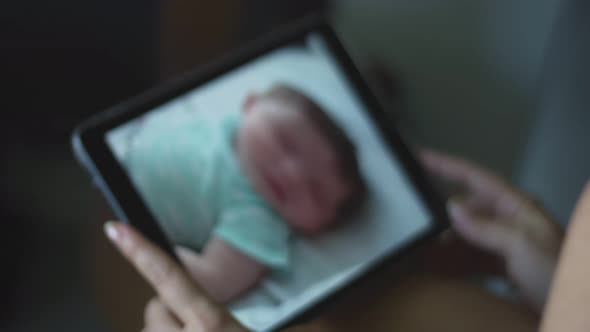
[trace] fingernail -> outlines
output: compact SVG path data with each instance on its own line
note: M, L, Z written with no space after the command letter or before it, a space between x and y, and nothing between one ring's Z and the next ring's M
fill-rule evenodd
M104 231L108 238L112 241L116 243L120 240L120 233L115 225L115 222L111 221L109 221L104 224Z

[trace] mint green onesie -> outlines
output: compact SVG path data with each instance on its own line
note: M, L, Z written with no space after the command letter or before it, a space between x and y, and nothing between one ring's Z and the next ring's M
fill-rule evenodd
M288 267L290 233L287 225L256 192L240 168L233 145L241 115L237 111L215 116L195 113L181 121L161 117L155 121L146 121L135 135L123 159L123 163L137 189L154 216L173 243L183 245L198 251L202 249L210 237L215 235L231 246L271 268L282 270Z

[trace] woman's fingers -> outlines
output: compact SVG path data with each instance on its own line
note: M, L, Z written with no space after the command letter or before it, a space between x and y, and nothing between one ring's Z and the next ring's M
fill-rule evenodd
M487 196L496 196L511 191L509 186L505 184L503 180L483 169L464 160L430 150L425 149L420 151L420 158L427 169L434 174L444 179L464 185L470 190L476 193Z
M460 183L465 185L470 189L479 192L489 192L491 187L496 189L501 181L484 170L464 160L431 150L424 149L420 151L420 158L428 170L438 176L449 181Z
M185 324L192 323L200 326L207 331L221 331L220 327L234 323L225 309L213 302L187 275L182 268L159 248L147 240L131 227L120 223L109 222L105 226L105 230L108 236L115 244L123 254L136 268L140 273L153 287L166 307Z
M446 180L465 186L472 195L471 199L479 205L484 205L488 207L497 214L504 216L508 219L520 209L522 205L529 201L528 197L513 187L508 184L502 179L486 170L474 165L467 161L441 153L430 150L424 149L420 151L420 158L427 169L434 174Z
M190 267L196 264L199 259L199 256L192 251L192 250L185 247L180 246L176 246L175 248L175 252L180 259L182 263L186 268L190 270Z
M492 252L501 256L505 256L515 240L516 230L512 225L501 221L478 216L472 213L466 205L457 200L451 200L449 203L449 211L454 229L468 242L477 247Z
M182 328L182 324L173 315L163 303L157 298L153 298L148 304L145 309L144 318L146 329L162 331L180 331Z

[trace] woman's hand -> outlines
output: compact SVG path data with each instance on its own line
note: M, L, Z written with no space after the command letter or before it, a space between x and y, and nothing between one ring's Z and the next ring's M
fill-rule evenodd
M124 224L110 222L105 225L105 230L108 236L125 257L132 263L143 277L147 280L157 293L157 297L147 305L145 313L145 332L172 332L176 331L195 332L243 332L247 330L237 322L225 308L211 300L206 294L185 272L180 266L159 248L148 241L129 226Z
M235 320L226 308L212 300L200 286L173 260L158 247L150 242L128 225L112 222L108 222L105 226L105 231L107 235L120 251L149 283L157 293L157 297L151 300L146 307L144 332L244 332L249 331ZM284 332L325 332L330 330L320 322L316 322L309 324L291 328Z
M426 168L436 176L460 186L463 190L462 195L451 198L448 207L453 227L458 234L474 246L493 253L503 258L508 275L523 295L524 299L537 310L541 310L546 300L552 277L557 261L562 238L562 233L557 225L540 206L528 196L487 171L465 161L431 151L423 151L420 156Z

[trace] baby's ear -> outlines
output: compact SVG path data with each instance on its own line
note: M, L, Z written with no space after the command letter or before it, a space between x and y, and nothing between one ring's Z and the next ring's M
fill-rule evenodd
M246 113L249 112L259 98L258 94L250 92L246 97L244 100L242 107L242 112Z

